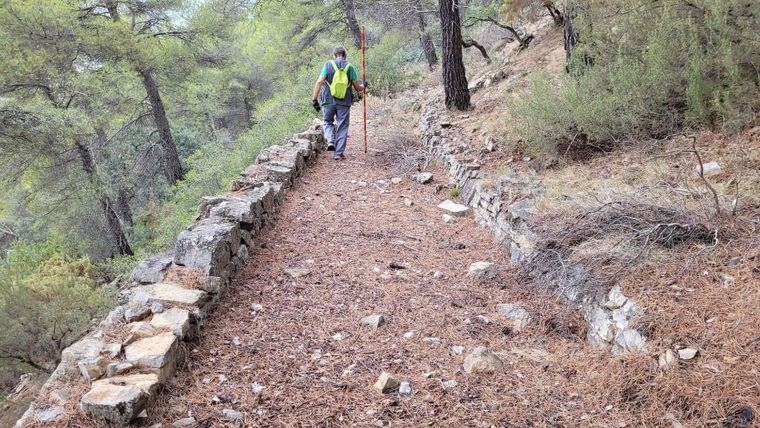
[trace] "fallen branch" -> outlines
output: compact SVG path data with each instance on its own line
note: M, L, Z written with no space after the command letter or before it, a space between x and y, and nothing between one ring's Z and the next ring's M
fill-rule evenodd
M534 36L530 34L523 38L520 35L515 28L509 25L503 24L490 17L485 18L481 17L476 18L471 18L469 22L464 26L469 28L480 22L485 22L490 23L499 27L505 29L510 32L520 45L520 50L526 49L532 40L533 40Z
M474 47L478 49L488 64L492 63L491 62L491 59L488 54L485 48L476 41L472 39L463 39L462 42L463 47L466 48Z
M715 208L716 212L716 216L719 216L721 212L720 206L719 197L716 191L706 178L704 175L704 168L701 156L697 148L696 143L697 139L696 136L692 136L692 149L698 161L699 165L699 173L700 177L703 182L713 195Z

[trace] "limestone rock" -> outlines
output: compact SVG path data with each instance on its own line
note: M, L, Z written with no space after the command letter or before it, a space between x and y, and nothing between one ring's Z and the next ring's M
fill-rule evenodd
M178 341L176 336L172 333L164 333L156 336L142 339L135 342L126 347L125 354L126 361L138 367L159 369L175 364L178 352Z
M206 273L213 276L219 276L227 267L231 259L231 254L237 251L240 244L240 228L238 224L209 218L198 222L188 230L181 232L175 245L174 263L179 265L202 269Z
M625 328L618 333L615 338L615 348L613 349L613 353L631 352L644 351L645 349L645 340L641 334L635 329Z
M159 384L157 376L152 374L139 374L137 375L117 377L96 381L89 392L82 397L81 404L82 410L91 418L97 420L104 420L114 424L125 425L143 411L148 401L148 397L156 392Z
M452 346L451 349L452 353L456 355L460 355L464 352L465 348L463 346L455 345L456 346Z
M134 364L123 362L117 363L112 363L107 366L106 371L106 376L110 378L115 376L122 375L133 368L134 368Z
M152 313L151 308L147 303L133 302L128 307L125 311L124 316L125 320L129 323L142 320L148 317Z
M530 323L531 317L530 313L525 308L525 307L519 304L498 304L496 307L500 314L506 318L511 322L512 328L516 331L521 331Z
M254 225L259 222L262 209L261 205L252 199L235 197L225 197L224 200L209 209L209 217L240 223L247 225Z
M295 279L303 277L310 275L311 271L309 269L305 268L289 268L285 270L285 273L292 278Z
M468 271L468 277L477 280L481 280L492 279L496 277L497 271L496 265L490 262L484 261L478 261L470 265Z
M704 176L710 176L720 174L721 168L717 161L712 161L702 165L702 168ZM700 167L698 164L695 169L698 174L700 171Z
M385 316L377 314L373 314L362 318L361 323L376 329L385 323Z
M79 361L78 365L80 372L85 379L90 382L100 378L105 374L108 361L104 358L99 356L100 357L89 357Z
M190 314L187 310L179 308L173 308L158 314L154 315L150 323L151 326L158 330L170 331L180 338L185 337L188 331L190 324Z
M411 395L412 391L412 388L409 382L401 382L399 388L399 394L404 395Z
M233 421L239 421L243 420L244 416L242 412L236 411L232 409L223 409L222 411L222 415L225 419Z
M694 348L683 348L678 350L678 355L679 359L684 360L690 360L694 358L697 354L698 350Z
M374 388L381 393L387 393L392 392L399 388L400 382L394 377L390 374L386 372L382 372L374 385Z
M615 309L620 308L628 301L627 297L623 294L619 285L615 285L610 291L608 295L608 301L603 305L609 309Z
M675 354L672 350L668 349L663 353L659 355L658 359L658 363L659 367L663 370L668 370L678 365L677 358Z
M392 184L399 184L404 180L400 177L392 177L391 180Z
M420 184L427 184L433 181L433 174L428 172L422 172L413 176L414 181L415 181Z
M442 219L445 222L443 223L451 224L456 222L456 219L452 216L448 214L443 214Z
M467 356L463 364L465 372L473 374L482 373L492 373L502 370L504 366L503 362L486 347L480 346L475 349L471 354Z
M130 329L130 334L137 338L143 338L147 337L154 336L157 332L156 328L150 323L145 321L139 321L141 322L136 322L129 325Z
M437 206L441 209L447 213L453 216L459 216L459 217L467 215L469 211L469 207L464 205L458 204L450 200L447 200Z
M80 374L78 364L80 360L90 357L95 358L99 356L105 345L104 340L89 335L71 345L62 352L61 361L59 367L63 369L62 374L67 378L72 379Z
M187 417L189 418L185 418L177 420L172 423L172 428L174 428L195 427L197 423L196 419L193 417Z
M408 198L404 198L404 205L407 207L411 207L413 205L413 201L412 200Z
M160 254L143 260L136 266L132 272L131 279L133 281L142 284L154 283L163 281L167 270L172 265L172 256L168 254Z
M48 408L36 409L34 415L35 419L40 422L46 423L53 422L57 419L63 414L64 410L62 407L46 407Z
M194 306L200 308L208 299L208 294L202 290L190 289L177 285L169 283L159 283L138 287L134 293L144 292L150 301L157 301L161 303L165 306L184 305Z

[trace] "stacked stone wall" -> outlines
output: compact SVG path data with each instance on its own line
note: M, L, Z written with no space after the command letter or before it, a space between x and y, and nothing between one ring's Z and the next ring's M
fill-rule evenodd
M184 357L184 342L195 340L221 297L232 284L232 278L248 261L251 248L260 232L273 224L287 191L308 166L313 164L325 144L321 125L314 123L307 131L295 135L286 142L266 148L257 156L256 161L233 181L229 195L203 197L196 221L179 235L173 250L147 258L139 263L132 273L129 285L122 291L123 303L114 309L83 338L64 350L60 364L43 387L36 400L17 423L16 428L47 422L54 426L69 412L81 410L93 420L120 425L127 424L145 412L151 405L158 391L174 373L178 364ZM83 384L85 388L84 394L76 394Z

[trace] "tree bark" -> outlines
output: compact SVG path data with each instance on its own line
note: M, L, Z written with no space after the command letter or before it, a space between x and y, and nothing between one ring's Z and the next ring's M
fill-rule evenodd
M75 147L82 163L82 168L87 175L98 197L102 212L113 241L114 246L120 255L132 255L134 254L123 230L118 217L112 207L113 206L109 197L105 192L98 178L91 152L84 144L77 142Z
M443 69L443 80L445 92L445 103L448 108L455 107L460 110L467 110L470 106L470 97L464 64L463 65L462 52L461 24L459 13L458 0L439 0L439 11L442 31Z
M343 6L345 11L348 27L352 35L354 40L354 44L357 49L361 49L361 29L356 17L355 12L354 0L341 0Z
M150 70L138 68L137 71L141 76L150 102L156 128L160 138L163 150L163 163L165 175L170 184L174 184L184 177L184 173L171 131L170 126L157 84Z
M415 1L415 6L417 10L421 46L427 60L430 70L433 70L434 66L437 64L438 60L435 50L435 46L431 36L427 29L427 24L424 17L423 8L419 0Z
M116 0L106 0L105 5L113 22L117 22L120 20L120 16L118 10L118 1Z
M129 203L130 198L128 193L124 188L120 188L118 192L117 201L116 205L120 219L125 223L131 226L134 224L132 212Z

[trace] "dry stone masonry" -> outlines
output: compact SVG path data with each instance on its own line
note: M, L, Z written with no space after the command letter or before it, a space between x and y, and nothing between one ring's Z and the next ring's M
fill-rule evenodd
M534 173L507 172L496 178L485 179L476 155L470 152L465 142L468 137L461 135L451 121L442 119L440 113L442 99L432 98L423 105L418 127L424 145L441 163L448 173L459 192L459 199L462 205L447 199L438 207L445 212L443 219L446 223L455 221L455 216L469 215L471 209L476 221L482 226L492 231L495 238L509 253L513 263L525 266L542 243L542 237L531 228L530 221L537 213L536 197L544 192L539 179ZM582 307L588 324L588 339L592 344L610 349L615 353L645 350L645 338L637 331L629 326L630 320L641 313L642 309L632 300L626 297L617 285L607 293L589 293L584 286L587 279L585 268L581 265L573 265L564 276L554 280L552 285L572 304ZM516 329L522 329L529 319L514 308L507 314L502 306L501 312L514 320ZM506 77L503 75L486 75L470 88L473 92ZM480 279L485 265L470 266L469 276Z
M78 405L87 416L103 424L125 425L148 409L158 390L174 373L178 362L183 358L184 342L196 339L216 303L231 283L232 276L248 261L250 248L261 230L273 223L287 190L309 165L313 163L325 144L321 126L316 122L306 131L281 144L264 149L253 164L234 180L229 195L205 197L201 202L196 222L178 235L173 251L150 257L139 263L132 273L130 285L123 291L124 303L116 308L88 334L63 352L61 362L41 391L37 399L15 425L22 427L42 422L55 424L64 414L71 400L80 399ZM167 280L167 274L172 268L191 272L202 278L191 285ZM81 398L70 393L80 384L87 384L87 390ZM227 414L226 419L239 421L238 415Z

